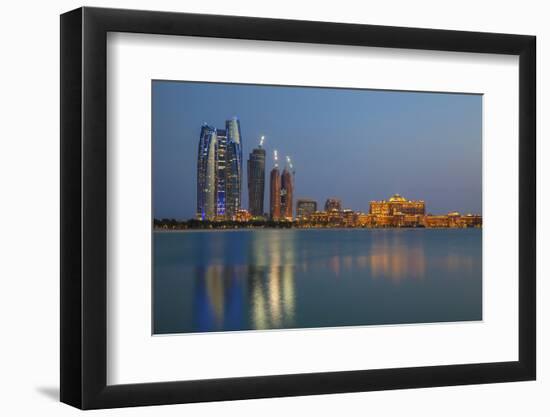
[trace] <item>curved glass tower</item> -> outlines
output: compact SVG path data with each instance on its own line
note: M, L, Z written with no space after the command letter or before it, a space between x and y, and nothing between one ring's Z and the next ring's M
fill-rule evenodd
M215 218L216 212L216 156L217 136L216 129L204 124L201 129L198 152L197 167L197 217L202 220Z
M242 151L242 141L240 123L238 119L236 117L226 121L227 146L226 151L226 191L225 195L226 203L226 209L225 213L228 218L233 218L241 207Z
M224 218L226 213L226 193L227 159L226 161L227 153L227 135L226 130L217 129L216 159L216 216L219 218Z

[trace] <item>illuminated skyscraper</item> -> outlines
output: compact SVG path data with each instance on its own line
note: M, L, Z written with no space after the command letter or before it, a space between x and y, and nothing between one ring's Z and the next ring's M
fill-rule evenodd
M197 167L197 217L203 220L215 218L216 212L216 156L217 134L215 129L205 124L201 129L198 152Z
M226 158L226 174L225 213L227 217L234 218L241 206L242 165L242 145L240 123L235 116L233 119L226 121L226 133L227 137Z
M220 218L225 216L226 212L226 180L227 172L226 168L227 164L226 156L227 146L227 137L226 130L218 129L216 131L217 135L216 156L216 216Z
M262 136L259 146L250 153L247 166L248 166L248 189L249 211L252 216L262 216L264 212L265 167L265 159L266 153L264 148L263 150L263 141L264 137Z
M278 167L277 152L275 149L274 154L275 164L270 174L270 218L273 220L279 220L281 216L281 180L279 168Z
M201 220L219 218L234 218L241 207L242 157L242 140L239 121L236 117L226 121L226 129L216 129L206 124L201 128L197 166L197 217Z
M282 217L287 219L292 220L293 214L293 176L288 167L285 166L281 176L281 213Z

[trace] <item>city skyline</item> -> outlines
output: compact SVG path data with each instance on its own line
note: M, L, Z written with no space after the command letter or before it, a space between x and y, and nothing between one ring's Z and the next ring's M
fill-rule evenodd
M275 167L271 150L280 149L281 155L290 155L299 167L299 181L295 183L291 161L285 161L277 176L282 193L278 209L283 217L293 216L298 200L311 199L322 205L330 196L341 200L342 207L368 213L371 200L381 200L394 193L408 194L412 199L426 199L429 212L440 213L454 211L481 213L481 96L451 94L261 86L155 81L153 91L153 168L154 218L194 218L200 207L210 207L217 214L234 213L241 208L270 214L272 197L269 186L273 181L272 171ZM199 192L194 205L192 189L215 179L208 177L200 159L201 150L212 144L221 150L224 163L212 161L215 172L227 172L215 178L217 190L225 190L215 196L215 201L202 201ZM351 137L345 127L350 124L335 116L329 125L322 116L327 110L313 98L325 98L324 105L333 107L328 100L334 99L350 111L350 121L356 104L364 103L362 123L357 125L357 137ZM287 106L303 108L306 116L301 127L290 122L292 134L270 136L269 132L276 133L275 125L283 124ZM386 130L408 138L400 149L391 138L381 141L381 125L385 125ZM263 165L265 178L250 178L249 174L256 165ZM372 114L370 110L384 114L377 119L379 126L369 129ZM423 124L413 119L420 115L434 117L434 123ZM270 101L255 111L246 106L271 97ZM198 126L190 126L184 121L214 114L219 117L203 117ZM287 177L292 179L290 186L290 207L285 202L289 187L285 185L285 170ZM451 148L444 142L445 153L436 152L446 137L450 140ZM435 117L443 106L446 123ZM304 129L316 137L302 140ZM365 159L351 170L349 161ZM225 119L225 129L212 128ZM244 119L241 114L256 114L256 118ZM222 109L229 106L241 111L230 112ZM200 107L201 100L209 101L210 106ZM200 136L199 159L195 149ZM403 152L418 147L417 154ZM381 188L393 183L398 184L395 188ZM384 165L383 154L391 156ZM465 161L461 170L456 163ZM174 148L170 152L167 147L171 142ZM190 180L196 182L194 187L189 187ZM191 154L196 163L188 162ZM251 191L251 184L255 184L256 191ZM423 159L423 164L411 163ZM194 137L187 136L195 129ZM431 171L443 175L429 175ZM425 157L431 151L433 158ZM327 167L327 157L332 159ZM396 131L396 119L400 124Z

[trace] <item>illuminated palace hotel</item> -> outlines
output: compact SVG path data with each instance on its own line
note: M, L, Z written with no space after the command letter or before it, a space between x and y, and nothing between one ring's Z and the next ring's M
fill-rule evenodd
M297 219L294 226L302 228L333 227L389 228L398 227L453 228L482 227L482 216L474 214L462 215L456 211L443 215L426 215L426 206L424 200L409 200L398 194L395 194L387 200L377 201L371 201L368 213L359 212L342 208L341 200L334 198L327 199L323 211L316 211L317 205L315 201L302 199L298 200L297 207Z
M400 195L395 193L389 200L375 201L370 201L370 214L380 216L392 216L398 214L409 215L413 215L425 216L425 202L422 200L416 201L408 200Z
M379 227L415 227L424 224L423 220L425 217L425 203L422 199L417 201L409 200L398 194L394 194L389 200L375 201L371 201L369 209L370 219L366 218L365 220Z

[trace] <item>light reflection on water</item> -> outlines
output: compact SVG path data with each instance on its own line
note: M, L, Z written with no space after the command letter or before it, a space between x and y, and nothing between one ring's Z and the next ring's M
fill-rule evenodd
M481 230L362 230L340 231L268 230L261 231L155 233L155 288L154 311L155 333L164 333L315 327L436 321L481 320Z

